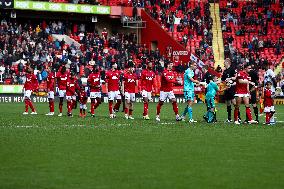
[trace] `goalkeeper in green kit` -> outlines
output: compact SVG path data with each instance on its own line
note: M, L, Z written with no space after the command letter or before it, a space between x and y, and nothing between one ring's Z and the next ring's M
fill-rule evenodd
M219 89L217 83L217 77L213 75L211 75L207 87L206 100L208 112L203 116L206 121L206 122L210 123L215 122L217 121L216 117L215 102L215 98L216 94Z

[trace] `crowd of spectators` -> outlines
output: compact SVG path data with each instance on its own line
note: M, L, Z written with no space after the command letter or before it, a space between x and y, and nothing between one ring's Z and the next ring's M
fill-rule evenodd
M153 51L148 49L147 45L137 44L137 37L135 33L124 34L120 33L109 35L105 28L100 34L97 30L93 31L87 31L83 24L72 23L72 24L61 21L47 23L43 20L41 23L31 22L20 23L15 20L8 19L2 19L0 27L0 71L2 71L0 82L9 81L9 84L22 84L24 81L24 69L26 64L31 65L36 71L40 82L46 78L46 69L50 67L55 70L59 68L61 64L66 64L71 71L76 73L81 76L87 76L90 72L94 64L99 65L102 71L109 69L112 62L117 62L119 69L124 69L126 65L132 62L136 65L138 75L142 69L150 61L154 62L154 70L159 74L164 68L165 63L170 61L160 54L159 49ZM52 34L69 34L71 31L71 35L79 36L78 42L82 45L78 48L74 44L68 45L63 41L53 40Z
M246 2L232 1L226 1L226 6L220 8L220 14L224 39L225 51L225 56L229 58L230 52L230 48L236 47L242 52L247 51L255 56L260 53L266 55L270 55L272 52L267 50L271 49L276 56L272 55L270 59L278 62L282 57L283 52L284 44L282 33L282 29L284 29L284 11L283 2L277 3L273 1L250 1Z
M206 64L213 67L214 63L214 57L213 53L212 44L213 37L212 28L213 20L210 13L210 4L206 1L196 1L194 4L188 0L182 0L177 2L173 0L166 1L146 1L145 8L148 12L161 26L165 30L187 49L187 50L192 52L201 60Z

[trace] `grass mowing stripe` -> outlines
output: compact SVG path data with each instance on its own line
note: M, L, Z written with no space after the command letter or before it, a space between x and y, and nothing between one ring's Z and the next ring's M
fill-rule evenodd
M0 147L1 153L0 160L1 164L0 171L0 188L10 189L21 188L54 188L67 189L78 188L82 189L95 188L244 188L284 188L283 168L284 142L283 123L279 122L274 126L254 125L237 125L224 123L226 116L226 106L218 104L217 118L219 122L215 124L206 124L202 119L206 106L198 104L193 107L194 118L199 121L195 125L187 122L175 122L171 104L165 104L162 110L160 123L155 122L155 103L149 106L151 120L147 121L142 119L142 104L135 104L134 116L135 120L125 120L123 113L119 112L117 118L113 120L109 119L107 112L108 106L104 104L98 108L96 118L87 117L83 119L78 117L78 109L74 114L74 118L62 117L49 117L44 115L48 110L48 104L36 104L39 115L22 116L23 104L0 104L0 136L1 140ZM276 106L276 112L283 112L284 106ZM278 120L284 120L283 115L277 114ZM262 123L265 116L261 116ZM182 110L183 105L179 105Z

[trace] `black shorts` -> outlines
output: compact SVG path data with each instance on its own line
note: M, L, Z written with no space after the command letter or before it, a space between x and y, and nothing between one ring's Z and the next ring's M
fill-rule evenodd
M224 98L226 101L233 100L235 97L235 87L233 86L225 90L224 94Z
M257 102L257 97L255 89L254 91L250 92L251 97L250 100L250 104L256 104Z

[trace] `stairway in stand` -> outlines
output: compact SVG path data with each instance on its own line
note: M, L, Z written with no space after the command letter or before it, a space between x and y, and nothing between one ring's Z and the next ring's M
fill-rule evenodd
M274 71L276 75L280 73L281 72L283 68L282 67L283 61L284 63L284 58L282 58L278 66L274 68L276 69Z
M213 20L212 33L213 31L213 39L212 44L215 62L214 67L216 68L219 64L223 69L224 67L224 49L223 38L222 34L221 23L219 13L219 4L217 3L210 3L210 8L211 16Z

